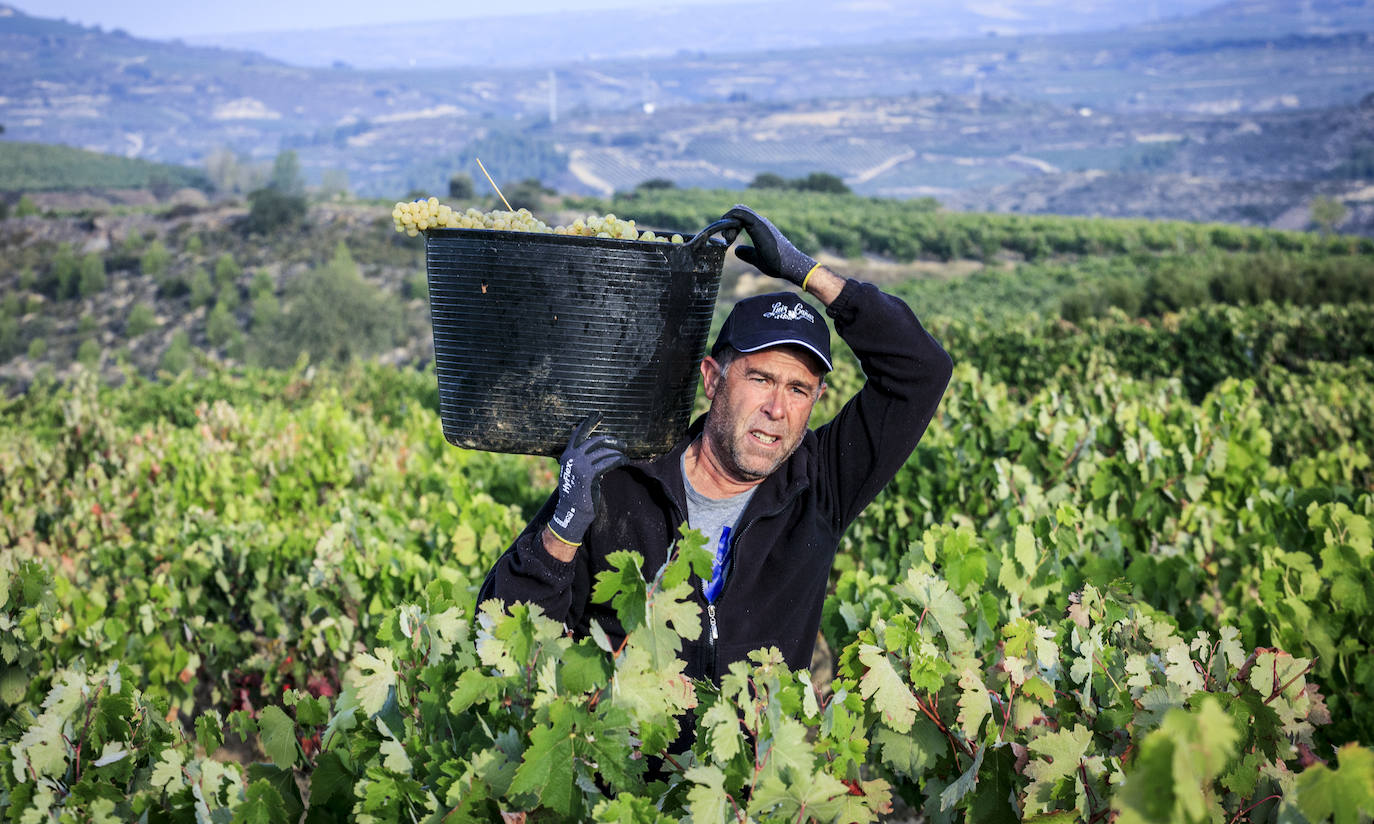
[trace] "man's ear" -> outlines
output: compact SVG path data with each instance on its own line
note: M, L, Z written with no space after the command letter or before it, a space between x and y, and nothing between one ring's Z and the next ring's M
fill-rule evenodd
M721 373L720 364L712 356L706 356L701 362L700 367L704 393L708 400L713 400Z

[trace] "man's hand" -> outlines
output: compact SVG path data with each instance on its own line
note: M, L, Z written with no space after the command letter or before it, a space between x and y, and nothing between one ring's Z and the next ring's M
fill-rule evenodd
M734 252L741 260L754 266L766 274L786 280L804 289L807 285L807 278L817 267L816 261L800 251L768 220L747 206L737 205L723 217L738 219L755 246L738 246Z
M576 427L559 461L558 500L547 530L564 547L552 546L545 540L545 547L562 560L571 560L595 516L595 509L599 501L600 478L607 472L628 462L622 452L623 444L609 436L588 437L601 418L598 414L586 418Z

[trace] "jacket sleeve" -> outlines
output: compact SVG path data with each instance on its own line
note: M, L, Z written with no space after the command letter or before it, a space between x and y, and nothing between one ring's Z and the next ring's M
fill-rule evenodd
M874 285L849 279L840 295L827 308L838 332L858 358L866 378L865 384L831 421L817 430L822 480L838 530L845 529L897 473L918 444L936 410L952 374L952 360L902 300L884 293Z
M517 602L527 602L541 606L548 617L567 623L573 606L573 585L577 564L586 562L586 552L578 552L572 561L562 562L550 555L543 547L541 533L551 517L556 503L556 495L551 495L531 522L493 566L479 590L477 601L478 605L491 598L497 598L508 606Z

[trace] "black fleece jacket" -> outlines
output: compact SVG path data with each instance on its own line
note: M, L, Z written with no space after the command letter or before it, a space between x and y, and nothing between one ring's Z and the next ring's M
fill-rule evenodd
M903 301L852 279L827 309L837 331L860 360L867 381L831 422L805 434L795 453L759 486L735 530L732 569L710 615L697 580L693 589L703 608L703 633L696 642L683 641L687 675L719 682L731 662L760 647L777 646L791 669L809 668L833 559L843 532L900 469L924 433L952 374L951 360ZM625 634L610 605L592 603L589 596L598 573L609 568L604 559L612 552L632 549L645 557L645 570L655 571L664 563L686 517L686 499L679 463L682 453L704 428L700 417L671 452L654 460L631 463L602 477L599 511L573 561L563 563L547 554L540 536L557 502L552 496L491 570L479 592L479 603L488 598L535 603L583 637L595 620L617 645Z

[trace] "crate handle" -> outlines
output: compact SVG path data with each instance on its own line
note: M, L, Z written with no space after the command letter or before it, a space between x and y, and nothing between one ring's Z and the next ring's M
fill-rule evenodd
M709 241L712 234L721 233L723 240L723 244L727 246L733 243L742 227L741 221L732 217L722 217L703 229L686 242L686 247L694 253L700 245Z

